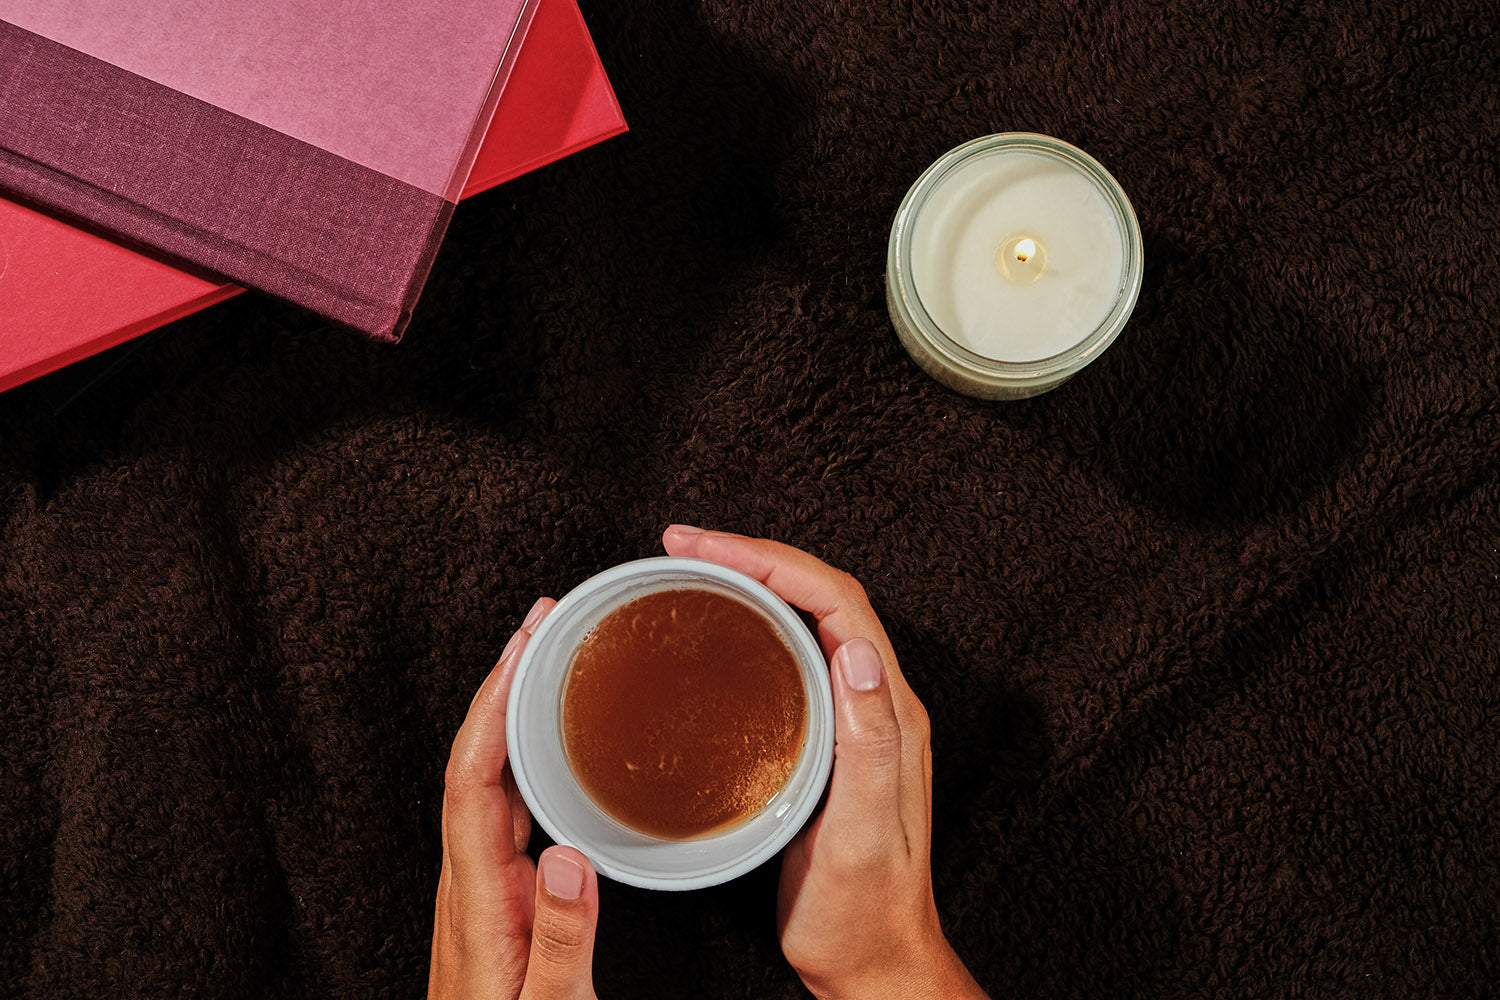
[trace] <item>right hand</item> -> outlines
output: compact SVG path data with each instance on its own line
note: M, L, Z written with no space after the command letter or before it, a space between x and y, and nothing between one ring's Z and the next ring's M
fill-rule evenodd
M985 997L942 933L932 891L930 864L932 783L928 716L902 675L888 637L857 580L800 550L770 541L673 524L662 539L669 555L703 558L745 572L817 619L820 644L829 658L836 719L835 758L825 810L786 848L778 897L778 932L784 954L809 990L822 1000L940 997L949 1000Z

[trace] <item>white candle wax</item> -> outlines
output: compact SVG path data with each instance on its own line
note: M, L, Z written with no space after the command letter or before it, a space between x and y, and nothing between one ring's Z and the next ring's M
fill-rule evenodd
M912 229L911 275L917 295L935 324L955 342L981 356L995 360L1026 363L1052 357L1082 342L1106 320L1121 295L1125 237L1115 212L1098 183L1077 166L1045 153L1004 147L964 159L939 181L921 208Z

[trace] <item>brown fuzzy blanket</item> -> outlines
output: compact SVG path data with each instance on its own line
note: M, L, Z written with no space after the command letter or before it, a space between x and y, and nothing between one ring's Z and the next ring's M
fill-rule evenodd
M30 996L414 997L425 990L443 762L472 692L529 605L615 562L657 553L660 529L673 519L775 537L807 548L863 580L934 720L937 897L949 936L995 997L1486 997L1500 974L1500 351L1499 13L1491 0L1407 4L826 2L648 0L585 9L634 131L462 205L405 343L382 347L257 295L195 315L58 416L47 381L0 397L0 995ZM941 152L976 135L1038 130L1075 142L1109 166L1134 201L1146 242L1146 281L1132 322L1108 354L1059 391L1021 403L980 404L935 385L902 352L884 313L882 277L890 218L910 182ZM604 884L597 970L601 997L800 997L773 937L774 865L723 888L673 896Z

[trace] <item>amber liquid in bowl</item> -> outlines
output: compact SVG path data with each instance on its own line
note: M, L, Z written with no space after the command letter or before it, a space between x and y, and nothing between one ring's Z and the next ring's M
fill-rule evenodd
M701 589L686 588L654 592L628 602L605 617L579 645L565 686L562 715L565 748L573 772L593 801L619 822L640 832L665 839L689 839L735 823L763 809L788 780L803 746L808 701L797 661L775 627L759 612L732 597Z

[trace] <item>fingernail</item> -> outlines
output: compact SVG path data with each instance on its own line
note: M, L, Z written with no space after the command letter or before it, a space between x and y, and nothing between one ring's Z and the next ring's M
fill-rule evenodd
M557 854L550 854L542 858L540 868L544 887L548 893L559 899L569 901L578 899L582 891L585 875L583 868L570 858Z
M673 524L669 528L682 536L689 537L694 537L704 533L704 529L688 525L680 524Z
M523 621L522 628L530 628L539 622L545 612L546 598L540 598L532 607Z
M523 630L516 632L507 643L499 659L499 662L504 662L508 660L515 654L527 637L528 633Z
M853 689L859 691L873 691L881 685L884 670L883 662L877 649L869 639L858 638L848 642L841 648L843 673L847 684Z

